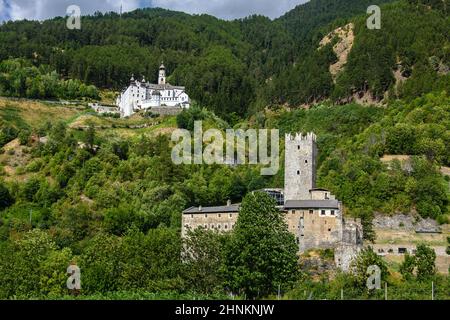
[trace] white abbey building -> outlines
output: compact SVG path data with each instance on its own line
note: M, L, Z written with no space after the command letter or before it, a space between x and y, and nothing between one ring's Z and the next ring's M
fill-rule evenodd
M179 86L173 86L166 82L166 71L165 67L162 63L159 70L158 84L151 84L146 82L144 77L142 81L135 80L134 76L131 78L129 87L122 92L117 99L116 103L122 117L130 116L140 110L144 110L154 108L172 108L186 109L190 107L190 100L185 91L185 87Z

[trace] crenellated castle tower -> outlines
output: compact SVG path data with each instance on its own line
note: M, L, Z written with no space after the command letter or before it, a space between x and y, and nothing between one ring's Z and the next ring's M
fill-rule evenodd
M314 133L308 133L305 135L298 133L294 135L286 134L285 145L285 186L284 193L285 201L290 200L306 200L311 198L310 191L315 188L316 173L316 159L317 155L316 136Z
M345 271L349 270L351 261L355 258L362 246L363 231L360 219L345 219L342 203L328 190L323 188L316 188L315 184L316 178L316 160L318 153L316 143L316 135L312 133L303 134L298 132L295 136L287 133L285 143L285 190L267 189L258 191L266 192L276 200L284 214L288 229L295 237L300 254L311 249L335 249L335 262L338 267ZM227 206L189 208L183 212L182 225L182 235L189 229L202 228L220 231L231 231L238 219L240 205L232 205L228 202Z

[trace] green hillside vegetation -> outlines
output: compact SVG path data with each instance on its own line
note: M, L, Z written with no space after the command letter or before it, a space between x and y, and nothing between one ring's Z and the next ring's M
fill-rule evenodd
M176 165L172 162L170 134L175 127L193 130L194 120L204 120L204 128L280 129L282 153L285 133L314 131L318 137L318 186L330 189L344 205L345 215L362 218L366 243L376 238L371 226L373 214L415 213L448 224L450 205L449 178L439 173L440 166L450 166L450 106L448 74L448 17L440 1L402 1L383 5L383 28L371 31L364 28L366 1L338 0L331 2L314 0L273 21L259 16L233 21L223 21L207 15L194 16L160 9L146 9L123 14L97 14L83 19L81 32L66 30L63 17L41 22L26 21L10 22L0 25L0 93L14 98L0 99L0 284L0 299L152 299L229 298L231 292L239 298L274 298L279 288L287 299L340 299L341 288L349 299L383 299L381 291L366 291L361 270L374 263L383 265L383 279L389 284L391 298L429 299L431 281L435 282L437 299L449 299L449 277L436 275L430 247L419 245L422 258L406 260L401 267L386 264L371 250L363 250L357 261L355 274L323 274L320 280L296 267L295 240L288 232L273 201L263 194L250 192L267 187L284 187L284 159L281 155L279 172L273 177L260 176L260 166ZM196 103L176 117L162 117L141 113L124 120L94 114L84 106L63 106L17 98L98 99L98 87L116 91L128 83L130 74L141 75L154 82L161 59L168 68L170 83L184 85ZM192 206L223 205L229 200L243 204L243 215L232 235L199 230L190 233L188 239L181 239L181 211ZM318 49L323 35L351 21L355 24L355 42L346 66L334 82L328 67L337 60L330 44ZM80 297L69 296L66 286L68 264L75 263L82 269L82 288ZM345 103L351 95L367 90L378 100L387 93L384 107ZM411 155L409 163L383 164L379 158L385 155ZM407 80L396 87L393 74L397 67ZM287 108L286 103L294 106L304 103L312 104L309 109Z
M33 66L30 62L22 59L16 59L14 60L5 60L0 63L0 96L29 98L36 99L79 99L84 98L95 99L99 100L99 94L97 88L91 85L86 85L77 80L61 80L58 74L54 71L50 71L49 67L44 65L37 67Z
M315 1L310 1L304 4L298 6L281 17L278 20L294 38L299 47L304 52L312 46L316 47L316 44L326 35L324 26L331 24L335 26L339 26L355 16L365 13L367 9L370 5L381 5L386 3L393 2L393 0L377 0L373 1L365 0L356 1L352 0L335 0L331 1L323 0L317 0Z
M395 81L392 71L399 70L403 76L410 79L398 89L398 97L414 97L435 90L441 90L449 87L450 81L449 75L438 74L439 66L443 64L450 67L449 52L449 41L450 25L448 16L442 10L431 10L425 7L415 7L402 2L384 6L382 12L382 28L378 30L370 30L365 27L365 19L358 19L356 25L355 45L348 58L347 67L339 77L333 94L334 98L343 98L354 92L369 90L375 98L381 99L386 91L391 90L391 94L396 95L394 88ZM415 25L411 29L411 23Z
M28 21L8 22L0 26L0 60L11 58L26 58L36 66L47 65L62 76L83 81L101 88L112 88L119 90L128 83L131 74L142 75L155 83L159 64L164 61L173 84L185 85L192 98L215 113L230 121L237 116L244 117L267 106L288 103L294 106L330 98L339 102L346 101L355 93L370 91L374 99L381 99L386 91L391 91L391 97L416 97L428 92L448 87L449 25L445 9L439 3L401 1L390 4L383 0L372 2L368 1L340 0L332 1L314 0L296 8L282 17L273 21L261 16L252 16L241 20L225 21L206 15L192 15L160 9L142 9L119 16L113 13L83 17L82 31L66 29L63 17L41 22ZM320 41L328 32L351 21L355 24L355 42L346 67L334 84L327 67L336 60L330 45L317 52ZM369 4L382 4L382 30L365 29L366 9ZM394 72L397 68L408 80L399 88L394 88ZM43 95L45 82L40 85L33 85L28 95Z
M271 178L259 176L259 168L254 166L239 166L235 167L198 165L177 166L172 163L169 136L149 137L142 135L126 138L102 135L100 130L92 129L81 131L70 129L62 122L55 122L41 133L49 138L47 144L29 144L30 161L22 170L30 177L23 182L15 181L1 183L2 207L0 229L2 257L9 257L0 264L0 269L13 265L21 266L24 274L28 272L20 257L28 257L24 250L28 250L27 241L44 241L45 245L40 257L46 261L39 276L56 285L43 284L37 289L29 277L15 277L10 287L2 287L1 296L5 298L16 295L52 297L50 290L56 290L54 297L60 297L64 292L64 283L54 279L45 270L74 260L84 267L84 294L95 294L128 291L133 288L158 292L189 292L192 274L178 272L184 268L179 259L181 247L179 233L181 225L181 211L190 206L223 204L229 199L239 203L248 192L265 187L282 186L283 172ZM274 113L269 111L239 125L255 127L280 128L282 132L314 130L318 135L318 146L320 151L319 172L319 185L330 188L344 203L349 214L363 218L367 240L374 239L370 227L371 215L374 211L407 213L414 208L424 217L432 217L444 222L448 213L449 195L448 183L437 171L439 164L449 164L448 150L439 146L448 145L450 113L448 97L443 93L427 95L410 103L400 101L388 109L355 105L337 106L321 106L308 110ZM379 160L380 154L406 151L415 155L411 170L403 169L399 164L386 168ZM195 108L180 116L179 125L190 125L189 117L215 121L223 121L205 111L199 112ZM211 294L212 282L207 282L195 292ZM146 277L133 278L140 270L146 270ZM0 276L11 277L11 269L6 269ZM221 273L210 276L230 281ZM409 126L414 129L415 139L411 140ZM219 284L213 292L224 292ZM76 142L82 141L86 147L81 149ZM11 282L12 278L2 278L2 282ZM161 261L161 265L153 265L153 261ZM254 294L254 289L250 288L248 294ZM112 273L117 276L104 278Z
M293 68L288 68L270 84L266 99L272 99L273 103L287 103L295 105L331 98L334 102L346 102L354 94L369 92L375 100L382 100L388 90L391 98L416 97L428 92L446 89L450 86L448 70L450 65L449 54L449 45L450 23L444 11L423 6L415 6L402 1L382 6L381 13L382 25L380 30L369 30L366 26L366 14L349 20L355 24L355 39L344 70L338 74L337 80L334 84L327 66L335 62L329 45L317 52L320 37L315 41L312 49L300 59ZM397 69L408 80L396 88L394 73ZM342 26L346 23L342 22L338 26ZM447 71L439 72L443 68Z

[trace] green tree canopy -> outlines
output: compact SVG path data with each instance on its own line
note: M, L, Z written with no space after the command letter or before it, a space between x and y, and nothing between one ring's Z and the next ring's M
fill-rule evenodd
M298 259L297 255L298 247L295 241L295 237L288 230L282 213L276 207L275 201L264 193L256 192L247 195L243 200L237 223L229 245L226 249L225 267L226 283L232 291L244 293L249 299L275 293L279 285L285 288L298 278Z

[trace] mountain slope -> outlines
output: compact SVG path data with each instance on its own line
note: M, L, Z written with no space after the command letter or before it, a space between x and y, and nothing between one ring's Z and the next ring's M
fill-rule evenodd
M358 15L364 14L370 5L379 5L391 2L395 0L314 0L298 6L281 17L278 20L294 38L299 48L304 48L315 43L313 42L325 34L320 34L320 29L337 20L341 22Z
M75 78L102 88L122 89L128 82L131 74L155 81L159 64L164 59L171 83L185 85L190 95L194 100L232 122L239 117L244 117L270 105L288 104L294 106L313 103L330 98L337 102L346 102L362 96L378 101L385 97L388 90L391 97L415 97L428 92L448 89L449 46L450 22L438 0L430 4L425 0L408 2L404 0L388 4L389 0L370 1L366 0L313 0L296 8L275 21L259 16L252 16L242 20L226 21L206 15L192 15L160 9L142 9L119 16L113 13L83 17L81 30L67 30L64 18L57 18L42 22L25 21L9 22L0 26L0 60L11 58L26 58L37 66L47 65L66 78ZM331 31L349 23L354 23L354 40L346 62L341 64L338 72L330 74L330 66L340 62L333 49L337 39L330 39L329 44L321 47L320 42ZM365 27L366 11L369 4L382 4L382 30L369 30Z
M317 50L321 39L315 39L314 47L272 82L269 86L267 96L274 104L287 103L295 106L304 103L310 104L316 101L331 98L338 102L346 102L365 95L379 101L385 97L388 90L392 97L415 97L431 91L449 90L450 86L448 71L449 62L450 25L449 20L444 11L430 6L409 4L405 0L382 6L382 26L380 30L369 30L366 26L366 14L349 19L355 25L354 34L355 38L345 66L337 76L337 80L335 84L330 73L329 66L336 63L337 59L332 49L334 42ZM400 87L396 87L396 73L406 80ZM339 27L346 25L342 23L334 26Z

